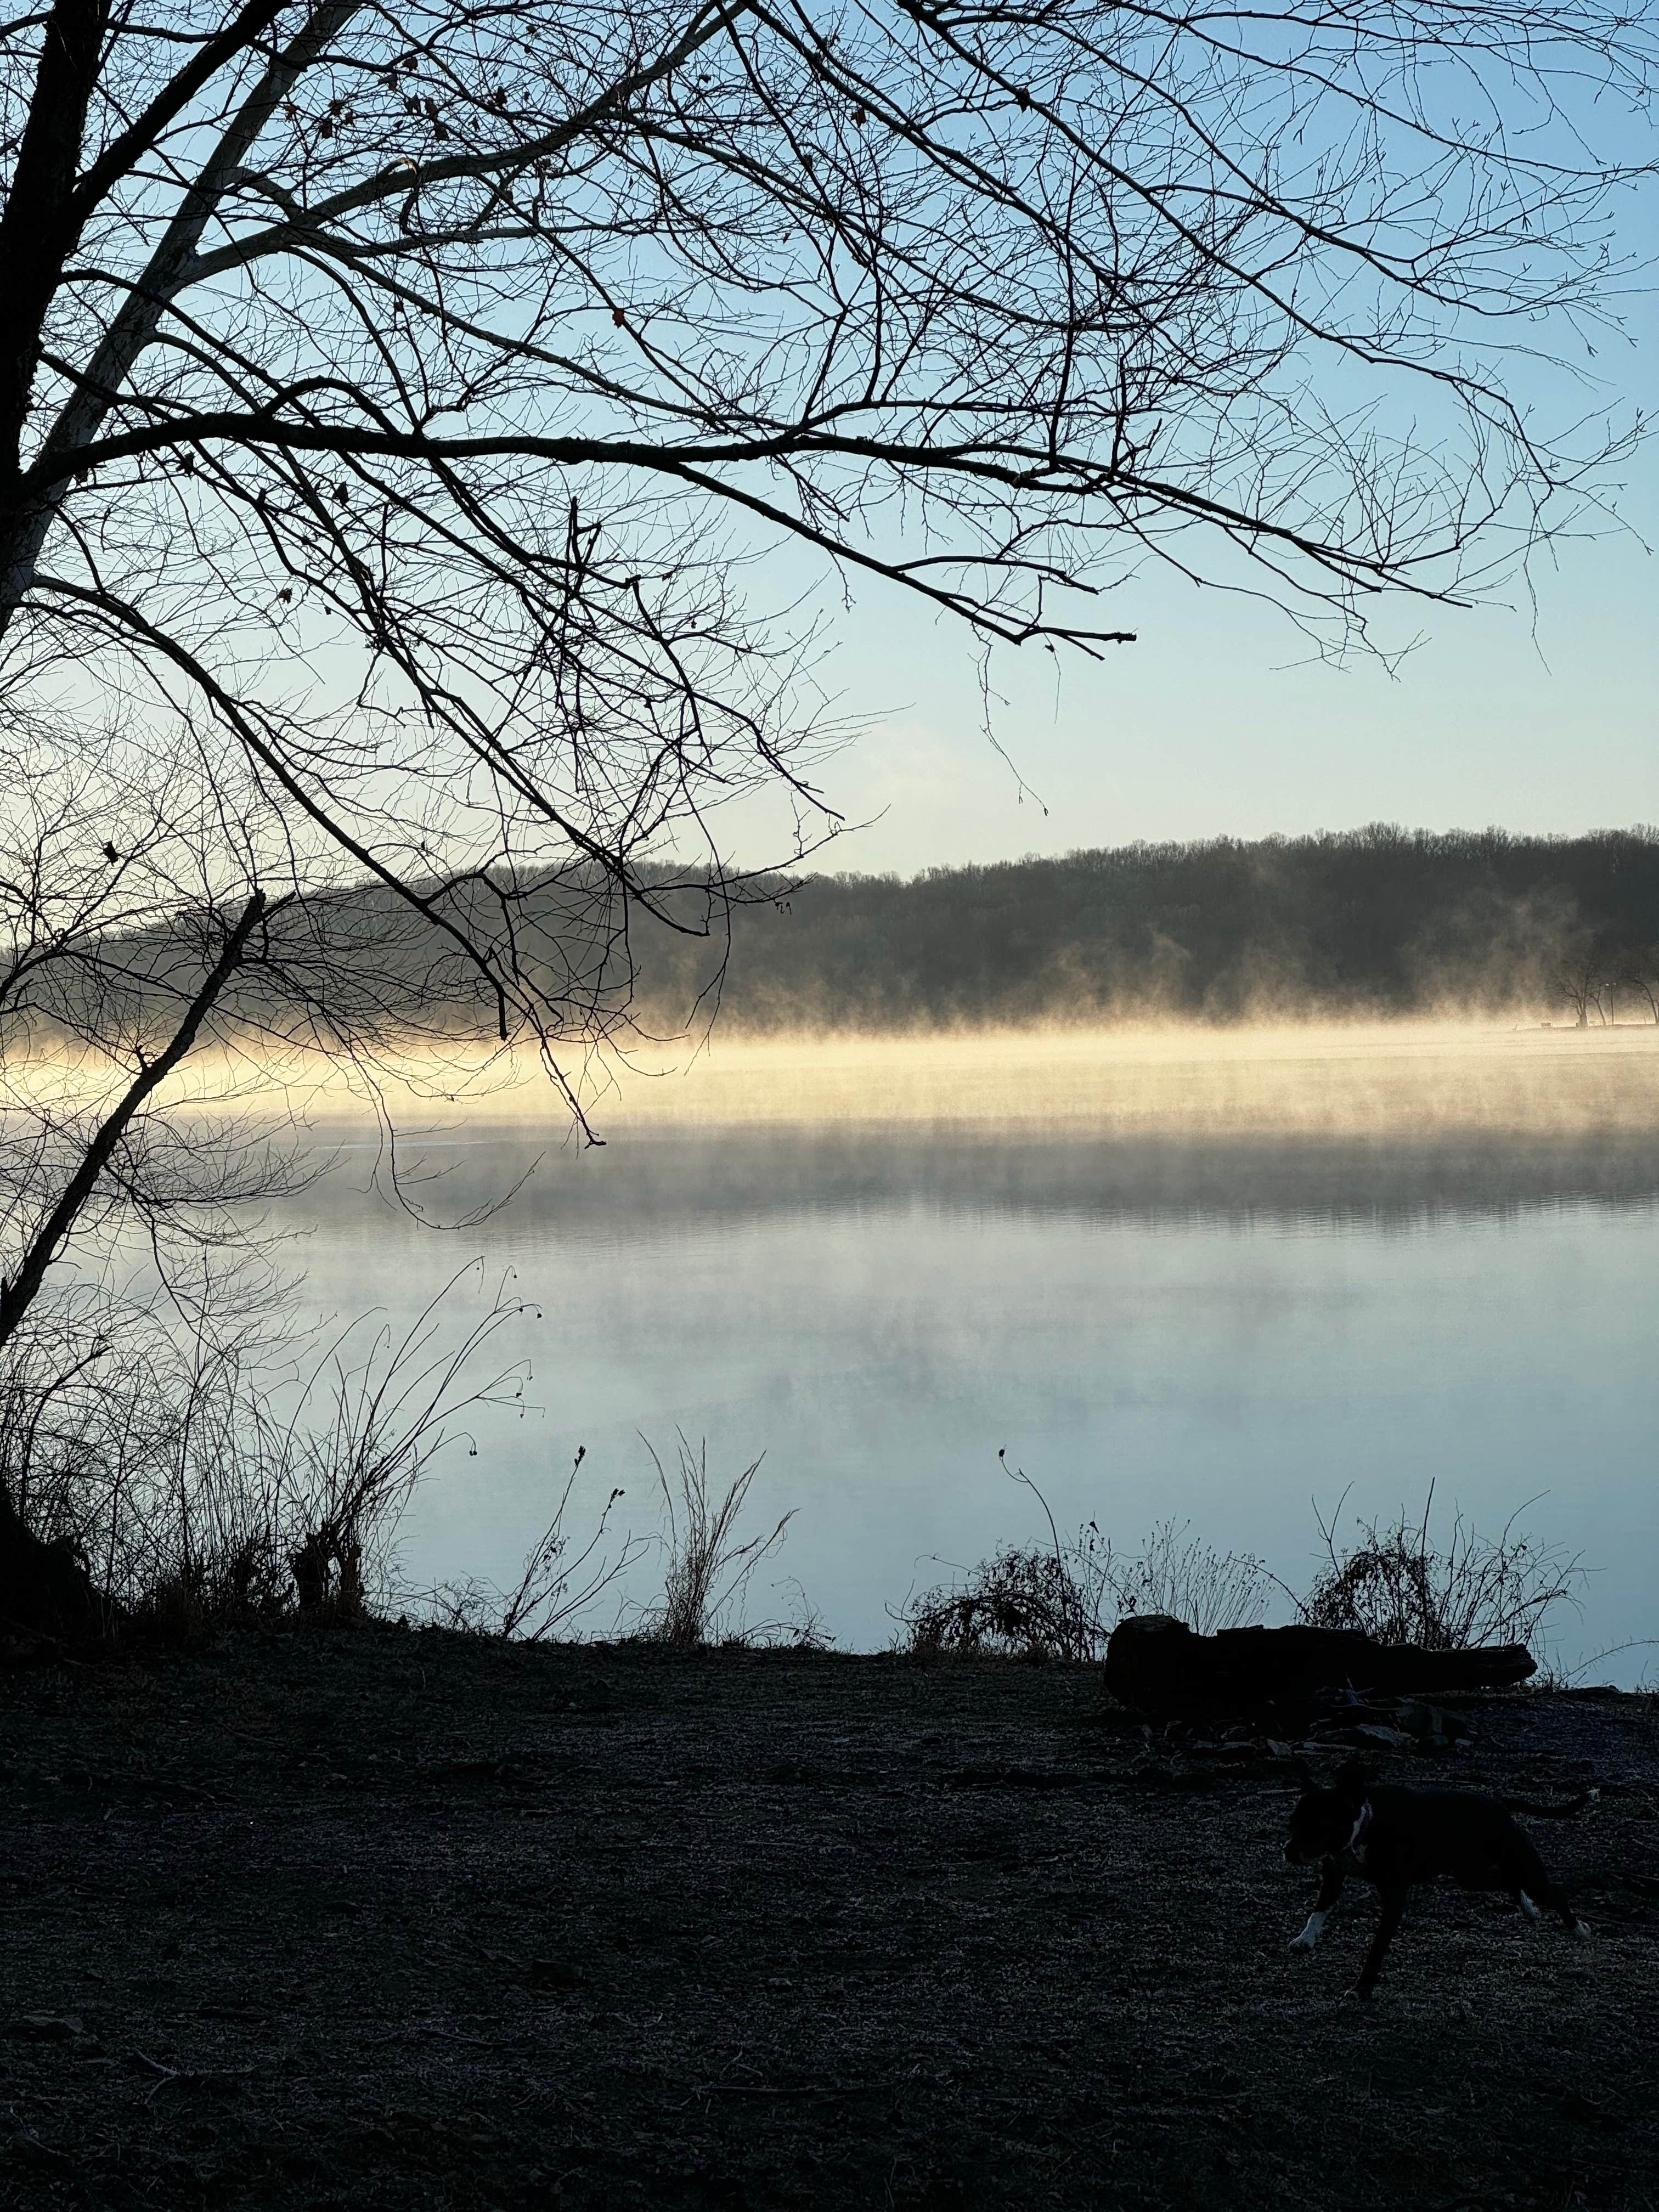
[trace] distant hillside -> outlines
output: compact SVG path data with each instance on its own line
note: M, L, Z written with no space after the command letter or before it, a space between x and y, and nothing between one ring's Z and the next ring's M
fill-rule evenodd
M445 1036L495 1025L495 1000L460 938L489 941L571 1016L614 1024L629 1006L646 1030L673 1036L718 1002L724 1027L742 1030L935 1029L1168 1016L1201 1021L1453 1010L1601 1023L1659 1015L1659 830L1645 826L1572 838L1523 838L1497 830L1437 834L1376 824L1351 833L1128 847L899 877L843 875L748 883L731 916L729 961L720 896L699 871L664 866L648 872L657 901L687 934L636 905L626 917L611 879L586 863L522 881L509 898L497 877L476 875L432 894L430 913L457 927L448 934L374 885L352 884L285 908L267 931L263 962L238 980L235 1001L256 1026L280 997L326 1040L337 1021ZM165 1012L177 1002L162 987L179 961L200 961L197 939L163 933L125 942L118 971L134 1010L154 988Z
M900 1027L1169 1014L1218 1021L1310 1012L1397 1013L1435 1008L1511 1012L1586 1020L1653 1018L1659 1004L1659 830L1646 826L1573 837L1522 837L1499 831L1432 833L1378 823L1340 835L1130 846L983 866L930 870L915 878L846 875L809 878L779 903L737 913L721 1019L742 1029ZM639 939L642 1012L666 1026L681 1019L707 972L708 949L651 929Z

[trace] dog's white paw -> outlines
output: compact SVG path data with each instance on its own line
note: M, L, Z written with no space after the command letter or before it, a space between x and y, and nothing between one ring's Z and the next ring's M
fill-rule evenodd
M1581 1919L1574 1921L1571 1932L1576 1940L1588 1940L1592 1933L1589 1924Z
M1287 1948L1294 1952L1312 1953L1316 1948L1316 1938L1304 1931L1290 1940Z
M1315 1948L1324 1927L1327 1915L1320 1911L1311 1914L1297 1936L1291 1940L1288 1948L1294 1951L1312 1952Z

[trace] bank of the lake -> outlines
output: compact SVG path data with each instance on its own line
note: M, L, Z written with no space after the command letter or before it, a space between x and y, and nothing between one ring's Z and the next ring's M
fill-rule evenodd
M0 1680L0 1904L7 1960L0 2203L20 2207L1138 2207L1649 2206L1659 2160L1651 2081L1659 1901L1659 1714L1652 1700L1516 1693L1473 1702L1459 1781L1547 1796L1594 1775L1604 1795L1593 1812L1539 1834L1595 1931L1587 1947L1524 1923L1505 1900L1437 1892L1417 1903L1371 2008L1345 2000L1372 1909L1348 1906L1313 1960L1288 1954L1308 1885L1279 1857L1291 1783L1282 1762L1147 1740L1103 1701L1095 1671L777 1652L678 1656L642 1646L527 1650L431 1632L229 1637L198 1656L98 1669L17 1670Z

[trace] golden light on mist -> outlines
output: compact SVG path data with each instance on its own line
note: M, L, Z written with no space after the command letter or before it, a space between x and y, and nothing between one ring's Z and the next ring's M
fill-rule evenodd
M1581 1135L1659 1132L1659 1029L1503 1030L1446 1024L1079 1030L749 1040L716 1036L699 1051L668 1047L590 1064L584 1086L597 1133L610 1138L655 1128L828 1125L1045 1127L1148 1135L1448 1136L1461 1133ZM564 1109L544 1079L526 1067L511 1085L450 1102L411 1095L408 1108L422 1121L562 1125Z
M599 1115L618 1130L656 1123L1011 1124L1150 1134L1447 1135L1461 1131L1573 1133L1659 1132L1659 1030L1487 1031L1442 1025L1079 1031L716 1043L684 1071L653 1079L624 1071Z
M849 1126L1042 1127L1139 1135L1442 1138L1457 1134L1659 1135L1659 1026L1507 1029L1441 1023L1080 1030L749 1039L738 1036L641 1048L626 1057L571 1048L564 1062L601 1137L673 1127ZM409 1079L380 1085L381 1107L399 1127L432 1129L469 1124L567 1132L568 1109L531 1056L513 1062L483 1045L409 1068ZM215 1112L284 1109L329 1125L372 1117L362 1082L320 1060L287 1056L262 1082L251 1060L197 1055L169 1088L169 1105ZM10 1072L15 1093L86 1101L109 1090L110 1070L81 1057Z

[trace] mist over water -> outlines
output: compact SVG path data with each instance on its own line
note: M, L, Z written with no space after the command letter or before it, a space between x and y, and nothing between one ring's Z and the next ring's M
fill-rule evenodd
M906 1593L1009 1540L1046 1536L1037 1508L998 1468L1000 1445L1040 1484L1063 1530L1091 1517L1121 1547L1171 1513L1222 1547L1253 1550L1295 1587L1306 1584L1318 1535L1310 1501L1373 1516L1421 1504L1428 1486L1490 1534L1528 1499L1528 1530L1580 1553L1591 1571L1583 1613L1554 1623L1565 1661L1659 1633L1653 1452L1659 1409L1652 1322L1659 1267L1659 1036L1651 1031L1463 1035L1444 1030L860 1042L718 1048L688 1075L626 1078L600 1104L605 1147L576 1152L545 1103L518 1091L433 1127L421 1141L432 1212L458 1218L535 1168L509 1203L480 1227L440 1237L389 1208L372 1188L373 1139L343 1125L343 1168L316 1197L303 1259L319 1307L407 1318L474 1251L542 1308L519 1342L536 1369L523 1415L488 1413L418 1499L405 1529L404 1573L415 1584L471 1574L510 1582L578 1445L592 1506L618 1483L635 1528L655 1525L653 1478L638 1436L708 1437L711 1467L732 1474L763 1450L755 1516L799 1508L786 1547L750 1592L751 1621L789 1615L798 1583L843 1647L885 1644ZM1640 1680L1656 1655L1635 1650L1594 1669L1595 1679Z

